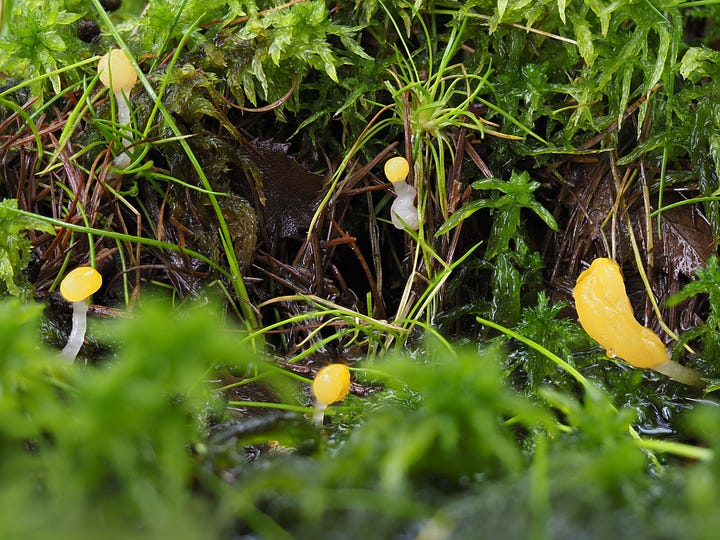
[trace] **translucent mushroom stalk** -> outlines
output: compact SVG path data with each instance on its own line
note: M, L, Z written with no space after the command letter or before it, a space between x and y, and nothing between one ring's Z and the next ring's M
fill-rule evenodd
M419 227L419 219L418 210L415 204L415 199L417 195L416 189L412 186L406 183L406 179L409 173L409 165L406 159L402 157L395 157L390 159L385 163L384 170L386 176L393 185L396 195L396 197L391 206L390 212L393 225L400 230L406 227L411 230L417 230Z
M663 374L672 379L690 386L704 386L705 384L697 371L672 360L669 359L664 363L651 366L651 369Z
M61 352L61 357L71 363L75 360L83 344L87 326L87 317L88 305L86 301L72 302L73 311L71 332L70 332L67 343Z
M344 400L350 390L350 371L346 365L337 363L330 364L320 369L313 380L312 388L312 392L315 398L315 404L313 417L313 421L318 425L322 425L324 420L325 411L330 404Z
M88 298L98 290L102 284L102 277L95 269L88 267L78 267L68 273L61 283L60 292L64 299L71 302L73 311L71 331L66 345L61 352L61 357L71 363L75 360L84 342L87 324Z
M670 359L668 351L660 338L656 333L642 325L635 319L619 266L613 260L606 258L598 258L593 261L589 268L581 273L577 280L573 293L580 323L587 333L604 348L609 357L622 359L634 367L652 369L686 385L700 386L704 384L700 376L697 372Z
M129 106L129 93L137 81L137 75L130 60L124 51L120 49L114 49L99 59L98 70L100 81L113 92L117 106L117 114L118 122L122 129L122 144L125 149L132 143L129 138L131 131L131 118ZM114 163L117 168L122 169L126 168L131 162L130 157L124 151L115 158Z

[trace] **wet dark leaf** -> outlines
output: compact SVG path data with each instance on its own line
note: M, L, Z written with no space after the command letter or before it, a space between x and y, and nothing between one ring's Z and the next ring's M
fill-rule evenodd
M268 141L255 140L247 147L242 148L257 168L260 178L257 186L263 191L259 195L263 204L262 211L268 236L272 244L283 238L299 238L303 230L308 228L322 187L322 177L308 171L287 153L289 145Z
M696 269L705 266L709 257L713 252L713 237L711 227L704 217L687 206L681 206L662 212L662 256L658 259L662 269L670 276L676 279L681 275L692 277Z

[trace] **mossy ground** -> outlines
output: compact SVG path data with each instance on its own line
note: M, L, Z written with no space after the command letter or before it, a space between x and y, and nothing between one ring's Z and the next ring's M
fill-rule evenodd
M714 538L720 493L716 484L720 435L717 401L720 296L716 241L720 228L717 4L710 2L423 2L124 1L115 12L101 2L15 0L4 4L0 41L0 288L0 534L1 538L69 537L366 538L529 538ZM637 319L661 333L675 359L696 369L708 380L704 392L609 359L577 324L570 293L579 271L597 256L613 256L621 265ZM75 366L57 358L69 329L69 308L56 291L66 271L89 262L103 274L104 286L92 299L89 336ZM131 55L141 79L131 94L132 133L118 131L116 104L95 76L98 56L117 46ZM421 220L418 232L396 230L389 221L392 188L382 174L383 162L396 154L409 158ZM325 426L313 425L309 384L315 372L330 361L348 363L354 374L350 397L329 409ZM131 166L117 171L112 159L127 150Z

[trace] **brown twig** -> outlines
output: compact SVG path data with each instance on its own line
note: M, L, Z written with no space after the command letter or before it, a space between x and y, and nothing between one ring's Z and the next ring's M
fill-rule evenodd
M353 252L361 266L366 276L374 303L376 314L378 318L383 319L387 318L382 298L379 293L377 287L374 277L371 272L366 260L357 246L355 239L346 233L334 219L331 220L332 225L341 236L341 239L346 239L349 246Z

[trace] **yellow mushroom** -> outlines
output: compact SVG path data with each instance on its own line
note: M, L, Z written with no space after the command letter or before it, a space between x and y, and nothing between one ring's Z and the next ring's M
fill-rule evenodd
M635 319L619 266L613 260L606 258L598 258L593 261L589 268L579 274L573 294L580 323L587 333L605 349L608 356L613 358L617 357L638 368L649 368L664 374L673 379L688 385L703 385L698 373L670 359L667 349L657 334L642 325Z
M118 108L118 123L124 128L123 147L129 146L130 142L126 135L130 132L130 122L129 95L132 88L137 83L137 75L127 54L122 49L113 49L98 60L98 71L101 82L113 92ZM121 170L130 164L130 159L125 152L115 158L114 164Z
M414 203L417 192L415 188L407 184L405 180L409 173L409 164L405 158L397 156L390 159L385 163L384 170L386 176L393 185L396 193L396 198L391 207L390 213L392 222L396 228L401 229L405 227L412 230L417 230L419 226L418 210Z
M384 166L384 172L389 181L393 183L403 181L405 180L409 173L409 163L405 158L398 156L387 160Z
M335 363L321 368L317 373L313 381L312 388L312 392L315 398L315 410L313 418L316 424L322 425L325 411L328 405L341 401L347 396L350 390L350 372L347 366L343 364Z
M88 305L87 298L96 292L102 285L102 276L92 267L77 267L66 275L60 285L60 292L64 299L72 303L73 310L72 327L67 343L61 353L62 358L70 362L74 361L83 343L87 325L87 315Z

